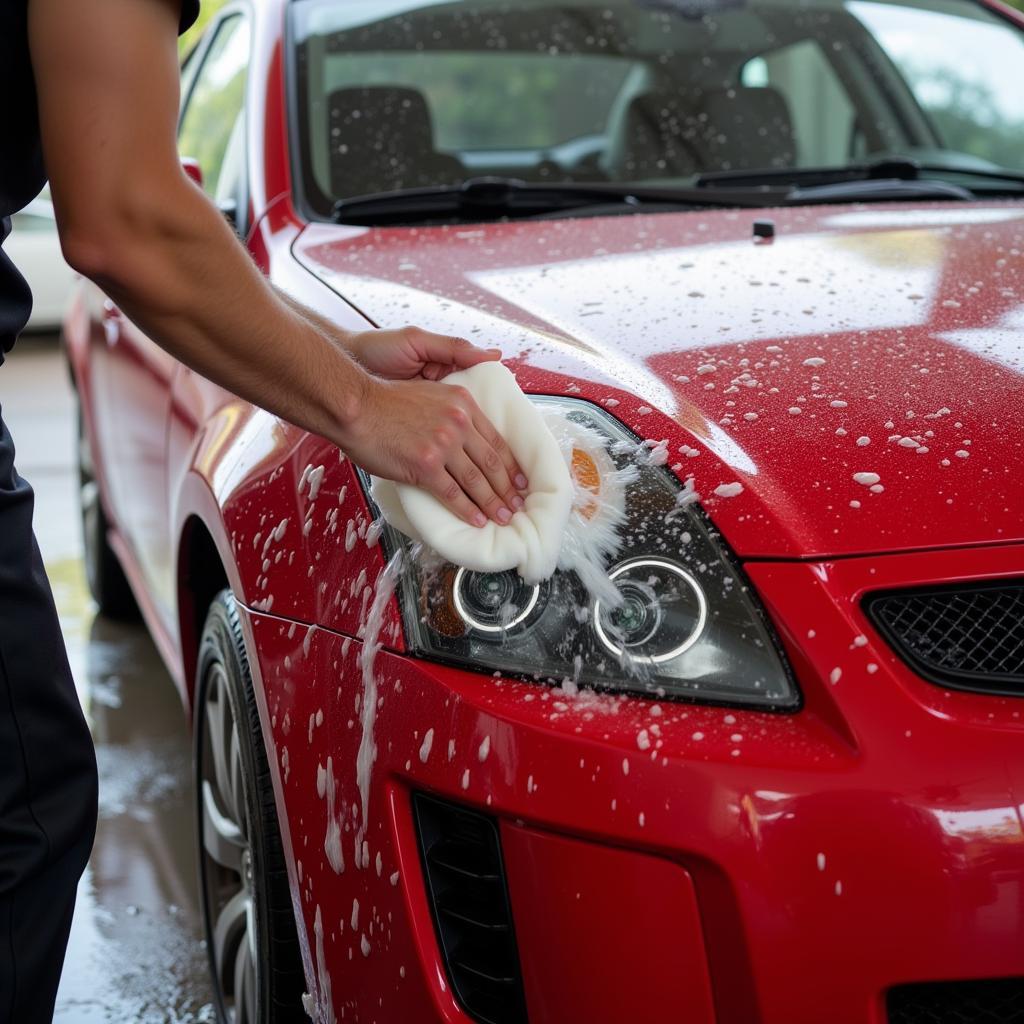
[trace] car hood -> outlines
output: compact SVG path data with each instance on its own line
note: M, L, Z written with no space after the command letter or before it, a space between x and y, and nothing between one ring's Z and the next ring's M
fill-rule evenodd
M708 211L449 227L371 229L313 224L302 232L293 249L300 262L378 326L414 325L500 347L526 391L571 395L601 404L644 439L668 441L669 465L681 478L691 476L708 512L736 551L744 557L808 558L1024 540L1024 203L799 208L769 211ZM754 243L753 220L774 219L774 241Z

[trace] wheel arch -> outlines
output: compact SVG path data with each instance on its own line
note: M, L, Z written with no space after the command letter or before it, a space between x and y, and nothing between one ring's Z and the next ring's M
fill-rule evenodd
M190 708L194 702L196 665L206 616L217 594L231 586L227 571L212 535L204 521L197 515L192 514L186 520L182 530L178 551L177 573L178 619L184 689Z

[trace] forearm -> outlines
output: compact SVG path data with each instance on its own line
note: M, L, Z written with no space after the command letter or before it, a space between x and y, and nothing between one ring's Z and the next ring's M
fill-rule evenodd
M510 482L520 474L507 445L464 389L430 383L456 368L499 357L497 352L481 352L462 339L446 338L415 329L349 334L271 289L208 198L186 178L178 159L175 131L179 109L176 34L181 4L176 0L33 0L29 5L29 36L45 157L65 256L75 268L101 285L139 327L179 360L234 393L340 445L367 472L424 487L463 520L483 525L483 508L498 522L506 522L519 499Z
M300 317L338 346L350 356L349 345L354 336L354 332L341 327L302 303L280 288L274 287L275 294L293 313Z
M278 296L292 311L318 330L343 352L371 373L379 373L381 368L374 366L372 358L368 358L367 350L379 347L380 339L389 333L371 328L362 332L355 332L339 326L294 298L280 289L275 289Z
M45 155L64 253L74 267L101 285L139 327L181 361L235 393L307 429L341 443L372 381L318 325L297 314L270 288L213 204L185 175L178 162L175 134L178 106L178 71L175 41L179 3L173 0L35 0L29 5L29 32Z
M136 229L132 236L110 239L105 247L119 253L98 258L92 275L139 327L184 364L244 398L296 424L341 444L344 434L357 416L369 378L338 344L337 332L325 321L314 322L308 313L270 288L212 204L184 178L173 194L146 214L135 217Z

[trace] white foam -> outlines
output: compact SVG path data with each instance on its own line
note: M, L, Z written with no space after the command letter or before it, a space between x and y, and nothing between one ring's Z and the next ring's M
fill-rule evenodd
M316 500L322 483L325 472L325 468L322 464L315 467L307 466L300 481L300 492L304 482L308 484L308 497L311 502Z
M326 964L324 945L324 934L321 910L318 904L315 911L314 929L317 984L317 1004L316 1008L318 1024L336 1024L336 1018L334 1013L331 980Z
M324 851L329 864L336 874L342 873L345 869L341 838L341 815L336 810L336 782L333 771L332 757L328 756L325 769L318 765L317 780L317 790L320 797L326 800L327 808L327 820L324 843Z
M420 761L425 764L429 758L434 738L434 728L429 728L425 734L419 752Z
M374 731L378 705L378 687L374 672L374 664L380 648L380 633L384 616L402 568L402 554L399 549L377 579L373 601L366 620L363 644L360 654L360 664L363 687L360 714L362 733L356 759L356 776L361 802L362 814L356 841L358 847L365 834L369 818L369 795L376 750L374 739Z

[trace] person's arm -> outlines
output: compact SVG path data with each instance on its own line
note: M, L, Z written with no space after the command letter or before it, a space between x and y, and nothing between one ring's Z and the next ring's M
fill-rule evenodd
M318 328L368 371L390 379L405 380L420 377L430 380L440 380L455 371L500 358L500 348L480 349L464 339L455 336L441 335L415 328L404 328L397 331L390 330L346 331L282 291L278 291L279 296L292 310ZM494 444L498 450L505 444L500 435ZM525 477L521 477L519 488L525 487Z
M141 329L180 361L238 395L338 444L353 460L371 473L426 488L466 521L484 524L482 510L501 523L522 503L513 482L522 475L510 451L465 390L422 379L385 380L365 370L315 317L300 315L268 285L213 204L183 173L175 147L179 94L176 41L180 0L29 0L29 34L46 162L63 250L70 264L102 287ZM383 341L400 349L427 333L413 330L381 333ZM428 344L443 350L444 338Z

